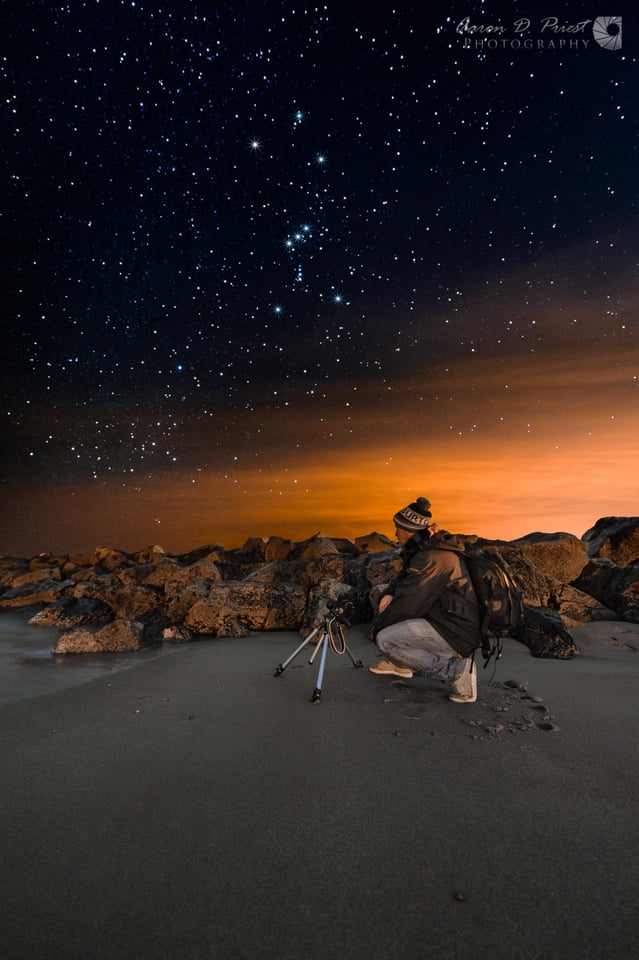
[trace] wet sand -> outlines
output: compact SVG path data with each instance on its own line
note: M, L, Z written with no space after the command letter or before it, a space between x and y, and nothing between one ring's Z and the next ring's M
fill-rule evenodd
M132 653L106 654L86 654L78 657L52 654L52 649L57 639L64 631L38 625L30 625L27 620L40 608L25 608L0 614L0 707L16 702L63 690L113 672L128 668L173 652L174 648L169 646Z
M320 703L310 703L318 669L303 652L277 679L272 672L300 643L296 633L260 634L245 640L206 640L45 695L0 707L3 817L3 856L0 935L5 960L219 958L410 960L616 958L635 955L639 891L637 816L639 625L608 622L573 631L583 655L573 661L535 660L520 644L508 643L493 685L481 669L477 704L452 705L442 684L421 678L401 682L354 668L347 657L329 653ZM363 626L346 633L354 653L368 665L377 658Z

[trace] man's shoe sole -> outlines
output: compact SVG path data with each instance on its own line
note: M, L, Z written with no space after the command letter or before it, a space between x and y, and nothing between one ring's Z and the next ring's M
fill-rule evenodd
M413 677L413 672L407 669L401 672L394 670L379 670L369 666L369 672L370 672L376 675L387 676L393 676L398 677L404 679L409 679Z

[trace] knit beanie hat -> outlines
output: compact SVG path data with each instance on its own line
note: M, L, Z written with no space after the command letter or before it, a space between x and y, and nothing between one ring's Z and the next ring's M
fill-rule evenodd
M429 500L423 497L419 497L416 501L403 508L394 515L393 521L396 526L413 533L427 530L431 519L432 515L429 509L431 505Z

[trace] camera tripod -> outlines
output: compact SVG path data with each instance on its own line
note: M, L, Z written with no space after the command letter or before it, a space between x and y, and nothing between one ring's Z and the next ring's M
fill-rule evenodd
M312 665L321 647L321 655L316 685L310 702L319 702L321 695L326 659L329 647L338 655L347 653L354 667L363 668L362 660L357 660L348 646L345 639L343 627L351 625L344 615L344 608L339 601L327 601L329 612L321 624L317 626L284 662L275 668L274 677L280 676L286 668L309 643L322 631L322 638L316 645L309 662Z

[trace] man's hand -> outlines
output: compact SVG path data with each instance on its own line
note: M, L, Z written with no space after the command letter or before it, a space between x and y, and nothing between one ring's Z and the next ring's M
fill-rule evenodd
M393 599L392 595L386 593L380 600L378 607L378 613L382 614L381 613L389 606Z

